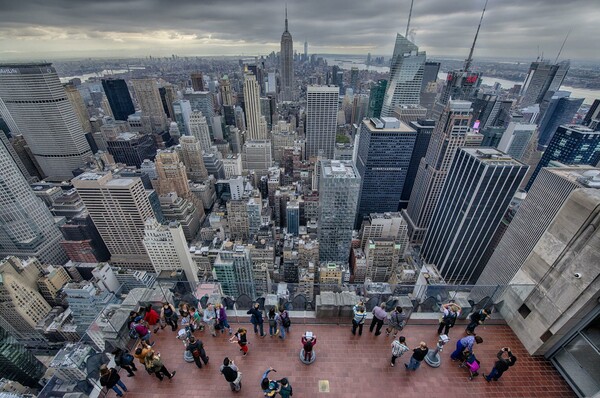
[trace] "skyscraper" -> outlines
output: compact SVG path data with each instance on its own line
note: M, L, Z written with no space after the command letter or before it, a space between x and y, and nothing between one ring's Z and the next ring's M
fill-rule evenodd
M281 48L280 52L281 64L281 101L293 101L294 79L294 69L293 60L294 62L293 43L292 37L288 29L287 6L286 4L285 17L285 29L281 38Z
M570 65L569 61L564 61L556 64L552 64L547 61L538 61L532 62L526 78L521 89L521 106L524 107L541 102L548 91L555 92L559 90L569 69Z
M400 205L400 209L405 209L408 205L421 159L424 157L427 151L432 134L435 127L435 121L430 119L419 119L409 123L409 126L415 130L417 134L409 165L406 173L406 177L401 196Z
M106 95L114 117L117 120L127 121L128 116L135 113L135 109L125 80L121 79L102 79L102 86Z
M394 212L398 209L417 134L415 130L397 119L387 118L362 120L357 153L356 166L361 178L361 190L356 223L357 229L362 224L363 218L372 213Z
M548 145L557 129L560 125L567 124L571 124L575 115L583 103L584 98L571 98L569 92L557 92L550 100L548 106L543 115L539 123L538 146L539 149L543 149Z
M469 126L471 118L471 103L466 101L450 101L443 113L433 132L425 157L421 159L407 209L403 213L409 225L409 235L412 242L421 242L424 236L439 198L449 169L458 148L464 146L467 134L470 130Z
M145 189L140 178L114 178L111 172L86 172L74 178L72 182L86 206L91 217L111 254L111 264L118 266L134 269L152 271L153 267L142 243L144 232L145 223L148 218L156 217L149 198L149 193Z
M172 120L176 122L180 135L194 135L191 130L192 130L191 120L192 116L192 108L189 100L176 100L172 102L172 107L173 113ZM202 113L198 111L194 112L199 113L202 117ZM208 132L208 125L206 128Z
M263 132L260 127L261 117L260 94L260 88L255 76L250 73L246 73L244 77L243 91L244 95L245 107L246 122L248 137L249 140L267 139L267 137L262 134Z
M137 101L142 112L142 123L143 127L147 133L161 133L167 129L167 120L156 81L151 78L144 78L142 79L132 79L132 86Z
M354 165L349 162L326 160L321 160L321 174L319 180L319 220L318 224L319 262L336 262L347 263L349 259L352 234L359 198L361 179L359 172Z
M23 261L13 256L9 256L0 261L0 326L13 334L17 337L24 340L40 338L39 333L35 330L36 326L50 311L51 307L38 290L37 282L41 274L42 265L35 257Z
M192 87L194 91L206 91L202 72L196 72L191 74L191 81Z
M201 111L196 110L191 113L189 120L189 125L190 135L196 138L200 144L202 150L206 152L210 151L211 144L210 133L208 125L206 118Z
M565 202L571 193L578 188L590 188L600 189L600 170L590 166L561 166L543 168L516 213L478 280L477 284L482 286L507 285L516 274Z
M537 125L533 124L526 124L514 122L511 122L504 132L497 147L500 151L504 152L519 161L523 156L532 137L535 133L537 129Z
M159 88L159 92L163 106L163 108L167 116L173 120L174 116L173 107L173 103L177 98L177 93L174 85L167 84Z
M256 289L252 269L252 261L249 248L242 245L234 245L233 242L227 241L219 252L214 264L214 268L217 279L221 284L224 294L233 297L237 297L241 294L246 294L252 299L256 299Z
M0 64L0 97L5 105L0 110L4 119L14 121L18 130L25 138L30 149L45 175L60 180L72 178L72 171L84 165L86 158L92 154L79 121L54 68L48 63L39 63L35 64Z
M435 264L447 283L469 284L475 282L483 270L485 265L483 256L511 200L527 170L527 166L492 148L459 148L454 158L422 246L422 256L427 263Z
M92 132L90 121L90 117L82 97L80 93L76 87L72 84L65 84L64 86L67 97L72 106L84 132L84 133Z
M176 192L178 196L186 198L190 196L190 190L186 173L186 168L176 152L172 148L158 152L155 161L158 181L155 187L158 195L168 194L170 192Z
M391 117L396 106L401 105L420 104L420 94L426 57L426 52L420 52L417 46L400 34L397 34L390 70L390 76L383 102L381 113L382 117Z
M334 150L337 126L337 116L339 105L339 88L334 86L307 86L307 93L306 116L306 158L308 159L312 156L318 156L321 150L323 158L332 159Z
M59 244L63 237L55 223L53 216L44 204L33 192L4 145L0 144L0 257L11 255L22 257L35 257L46 264L62 265L68 260L66 254Z
M571 165L581 164L586 165L596 165L600 160L600 131L596 132L584 126L567 124L561 126L557 129L531 177L526 186L525 190L529 191L538 174L543 167L548 167L551 162L558 162Z
M219 88L221 96L221 102L223 106L230 106L234 105L233 102L231 90L231 86L230 81L227 75L225 75L220 81Z
M208 173L204 163L201 146L197 138L193 136L185 136L180 138L179 152L182 160L186 168L187 177L194 182L201 182L207 179Z
M378 80L376 84L371 87L369 98L367 117L373 117L378 118L381 116L381 112L384 98L387 86L387 80Z
M191 257L189 248L181 225L177 222L173 221L164 225L157 222L155 218L151 218L146 221L143 243L147 251L156 273L159 273L164 270L176 270L183 269L188 282L193 283L198 283L197 268Z
M26 386L33 388L40 388L39 383L47 370L46 366L33 355L33 353L26 349L24 345L20 344L8 331L0 327L0 372L5 378L16 381ZM6 394L11 396L13 394Z
M582 124L596 130L600 129L600 99L595 99L589 110L586 114L582 122Z
M366 259L366 273L365 277L373 282L387 282L391 276L396 270L404 256L403 249L400 243L396 242L392 239L386 238L379 238L381 239L369 240L365 246L364 252Z

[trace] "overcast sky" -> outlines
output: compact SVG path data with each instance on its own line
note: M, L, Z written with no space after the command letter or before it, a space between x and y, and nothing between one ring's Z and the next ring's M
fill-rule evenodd
M284 24L284 1L272 0L0 0L0 59L23 58L31 59L92 56L187 55L255 55L279 50L279 43ZM547 58L554 59L568 30L572 30L562 58L600 60L600 48L597 28L600 17L600 0L490 0L474 57L536 58L539 47ZM326 53L391 55L396 32L405 33L410 0L288 0L288 10L290 31L297 51L302 52L304 39L309 42L309 53ZM415 30L415 42L431 56L452 56L462 60L468 53L485 0L415 0L411 28Z

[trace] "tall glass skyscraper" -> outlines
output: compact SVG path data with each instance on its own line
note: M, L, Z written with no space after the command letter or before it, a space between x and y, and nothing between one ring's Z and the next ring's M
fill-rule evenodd
M525 175L529 167L492 148L459 148L450 169L422 246L422 256L427 263L435 264L447 283L467 284L475 282L485 266L484 254L513 196Z
M414 129L395 118L363 120L359 137L356 163L356 167L361 177L361 185L360 198L356 223L358 229L362 223L363 219L373 213L396 212L398 209L417 134Z
M526 107L533 104L541 102L548 91L558 91L569 69L570 65L569 61L565 61L555 64L551 64L547 61L536 61L531 63L530 68L520 94L522 95L521 106Z
M548 106L539 124L538 146L541 150L548 145L551 140L553 135L559 126L565 124L569 124L572 122L575 115L583 103L584 98L573 98L569 97L570 93L566 92L558 92L548 101Z
M11 255L22 257L36 257L43 263L61 265L67 262L68 258L61 246L62 235L55 223L52 215L45 205L34 193L3 144L0 144L0 257Z
M380 117L384 98L387 86L387 80L378 80L376 84L371 87L369 98L367 117Z
M541 169L548 166L551 162L555 161L569 165L581 164L590 165L596 165L600 160L600 131L594 131L585 126L575 125L561 125L556 131L525 188L528 192Z
M390 69L390 77L384 98L381 112L381 116L386 117L393 116L394 109L399 105L420 104L420 95L426 56L426 52L420 52L417 46L401 35L397 34L395 46Z
M359 172L351 162L324 160L320 160L320 167L321 173L319 181L319 216L318 220L319 262L336 262L347 263L349 259L353 228L358 204L361 179Z
M136 112L125 80L121 79L102 79L102 86L107 98L115 120L127 121L128 116Z
M5 378L16 381L26 386L34 388L40 387L39 383L41 379L46 371L46 366L41 362L29 351L4 329L0 327L0 374Z
M307 86L307 93L306 116L306 158L308 159L312 156L317 156L321 150L323 156L328 159L333 159L334 150L337 126L337 117L339 106L339 88L335 86Z
M3 118L15 123L19 133L23 134L35 158L46 176L60 180L73 178L72 171L84 165L85 161L92 153L80 123L52 64L48 63L38 63L34 64L0 64L0 96L5 106L0 107Z

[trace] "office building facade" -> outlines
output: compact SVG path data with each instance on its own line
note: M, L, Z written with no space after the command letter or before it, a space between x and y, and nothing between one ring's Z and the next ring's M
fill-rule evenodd
M482 272L485 265L483 261L485 252L514 194L517 190L527 170L527 166L492 148L460 148L454 158L426 234L422 248L423 259L430 264L435 264L447 283L468 284L474 283Z
M526 79L522 86L520 94L522 97L520 105L526 107L533 104L540 104L548 91L555 92L559 90L570 67L570 64L567 60L556 64L552 64L547 61L536 61L531 63Z
M45 176L59 180L72 178L72 171L84 165L85 161L92 153L81 125L54 68L50 63L41 63L37 64L0 64L0 96L4 105L0 107L0 111L3 118L15 124L13 133L19 133L23 135L36 160Z
M334 150L337 126L337 117L339 106L339 88L334 86L307 86L306 125L306 160L313 156L318 156L320 152L324 158L332 159Z
M357 214L357 229L362 224L363 218L372 213L394 212L398 209L417 134L411 127L395 118L373 119L363 120L359 137L356 163L356 167L361 177L361 184L360 199Z
M352 235L360 193L361 177L356 167L349 162L345 162L326 160L320 160L321 175L319 181L319 223L318 230L319 252L319 261L324 262L328 261L347 263L349 259Z
M102 86L107 98L115 120L127 121L128 116L135 113L134 105L126 82L122 79L102 79Z

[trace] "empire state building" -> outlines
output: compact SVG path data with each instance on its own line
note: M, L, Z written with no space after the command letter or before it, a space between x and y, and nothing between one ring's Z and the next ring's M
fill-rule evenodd
M282 101L293 101L293 83L294 79L293 62L293 40L291 35L288 30L287 7L286 5L285 20L285 30L282 35L281 40L281 49L280 53L281 65L281 86L280 95Z

